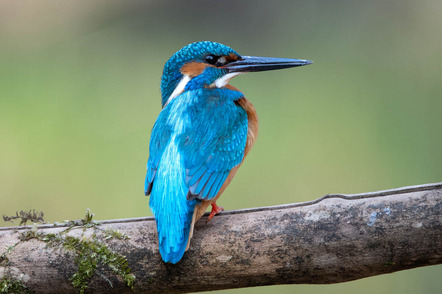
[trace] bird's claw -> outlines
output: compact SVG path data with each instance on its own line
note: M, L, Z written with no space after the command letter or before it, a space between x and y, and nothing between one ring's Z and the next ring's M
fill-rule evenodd
M217 206L216 202L211 204L212 208L211 213L209 215L207 219L207 223L209 221L216 215L225 210L223 209L225 208Z

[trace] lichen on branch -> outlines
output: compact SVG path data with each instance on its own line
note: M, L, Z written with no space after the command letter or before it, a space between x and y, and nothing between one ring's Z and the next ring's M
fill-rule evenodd
M56 233L47 233L38 230L36 226L22 232L19 237L19 241L9 247L0 256L0 266L7 272L9 265L8 255L18 246L22 243L32 240L37 240L45 243L47 247L63 250L67 253L73 256L77 270L71 277L69 282L82 293L87 289L91 279L97 272L98 268L102 266L107 267L114 273L122 278L126 285L132 289L135 281L135 277L132 273L125 256L109 248L106 242L113 239L124 240L129 240L128 236L116 230L110 229L102 229L99 222L93 220L93 215L88 208L84 218L80 220L66 222L67 228ZM26 289L22 281L18 281L4 278L0 289L7 289L7 293L20 293ZM82 233L79 237L70 235L69 232L81 229ZM112 282L107 277L100 273L99 275L112 286ZM88 236L85 235L86 229L92 229L92 233ZM16 288L18 292L14 292Z

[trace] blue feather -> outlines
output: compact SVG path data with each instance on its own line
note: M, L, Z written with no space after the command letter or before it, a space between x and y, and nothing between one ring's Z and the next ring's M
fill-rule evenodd
M184 156L179 147L179 138L185 131L185 126L188 122L186 116L178 115L183 106L178 103L171 103L168 107L164 108L160 114L155 124L152 132L150 148L150 156L148 162L148 182L151 174L155 176L151 192L151 196L149 204L152 211L155 216L157 227L160 253L164 261L174 263L178 262L183 256L188 241L192 218L195 207L199 200L194 200L188 201L186 198L188 188L185 182L185 173ZM158 162L157 170L155 174L149 170L154 168L149 165Z
M187 172L188 183L191 194L200 199L212 199L217 193L222 185L219 181L224 182L226 177L220 178L215 174L229 172L234 167L240 164L243 158L247 135L248 122L246 112L240 107L235 105L234 101L243 95L239 92L225 89L201 89L194 91L190 91L202 97L197 105L192 105L192 111L188 112L199 114L192 118L193 122L193 132L186 135L187 143L183 145L184 154L189 154L185 161ZM199 144L188 144L190 142L199 142ZM211 183L207 185L210 178ZM234 140L230 139L233 135ZM201 193L203 190L208 192Z
M224 89L212 89L205 88L186 91L171 101L161 112L152 131L149 156L145 186L145 193L150 192L150 200L149 204L155 217L158 233L160 253L164 261L174 263L178 262L182 257L186 248L190 232L193 213L197 204L202 200L207 200L215 197L228 175L231 169L240 164L243 158L247 135L247 116L245 111L233 102L243 96L241 92ZM235 140L229 140L233 134ZM230 151L226 150L227 144Z
M223 174L224 173L218 173L209 192L209 199L210 199L216 196L219 189L218 187L222 187L220 185L221 182L222 184Z
M206 174L206 168L202 166L201 166L198 171L194 174L192 176L188 183L189 187L195 185L196 182L202 177L205 172Z
M185 63L194 60L203 59L207 54L224 55L235 54L233 55L239 56L239 54L229 47L219 43L207 41L192 43L182 48L173 55L167 62L164 67L161 83L162 101L162 105L164 106L167 100L174 90L182 77L180 70Z
M212 174L208 171L206 171L206 173L202 176L198 182L198 184L195 190L196 195L197 194L200 194L203 188L209 179Z
M203 191L201 191L201 196L199 196L203 199L208 199L209 197L209 192L214 182L218 175L218 173L212 173L210 177L207 181L204 187Z
M240 165L244 157L249 128L247 114L251 113L250 119L254 127L256 123L254 108L245 101L238 101L244 97L241 92L227 85L231 78L241 73L279 69L311 64L309 60L241 56L229 47L215 42L204 41L190 44L177 51L165 64L161 81L162 110L152 130L145 182L145 194L151 196L149 204L156 220L159 242L159 250L164 261L174 263L181 259L188 244L195 208L202 200L213 200L218 194L232 170ZM255 132L258 128L251 128L250 132Z

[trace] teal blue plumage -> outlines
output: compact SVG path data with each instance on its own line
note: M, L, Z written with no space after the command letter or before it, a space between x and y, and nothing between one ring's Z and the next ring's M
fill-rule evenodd
M170 102L161 112L152 131L146 181L146 193L151 193L150 206L156 219L161 255L164 261L175 263L179 261L184 253L187 244L194 208L202 199L207 200L215 197L228 175L231 169L240 164L243 158L247 135L247 113L234 102L243 96L241 92L224 89L206 89L202 88L185 92Z
M191 61L204 61L204 58L209 54L219 56L233 54L236 56L241 56L231 48L220 43L208 41L203 41L201 42L196 42L183 47L172 56L165 64L161 81L162 105L163 107L170 96L178 84L182 77L182 74L179 70L183 65ZM204 75L200 76L204 78Z
M152 129L145 182L145 195L150 195L149 205L155 217L158 234L159 250L162 258L165 262L176 263L182 258L189 241L189 235L192 231L192 220L197 220L204 212L208 205L212 204L212 212L208 219L221 210L215 202L223 185L228 184L234 174L233 169L240 165L246 153L252 146L257 134L257 120L255 110L240 91L227 85L229 80L240 73L279 69L310 64L308 60L242 56L229 47L215 42L204 41L190 44L177 51L165 64L161 81L162 109ZM252 140L248 141L250 133Z

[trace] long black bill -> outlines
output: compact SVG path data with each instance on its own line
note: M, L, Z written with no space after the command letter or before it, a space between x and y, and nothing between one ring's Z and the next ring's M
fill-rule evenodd
M242 59L234 62L229 63L224 67L229 70L229 73L242 72L253 72L273 70L281 69L300 66L308 65L314 63L309 60L295 59L264 57L246 56L242 56Z

